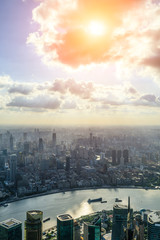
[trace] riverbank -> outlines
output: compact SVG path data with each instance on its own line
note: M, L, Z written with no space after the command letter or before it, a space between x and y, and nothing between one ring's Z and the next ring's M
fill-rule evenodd
M114 186L105 185L100 187L96 186L98 187L94 187L78 188L66 189L60 190L62 189L57 189L45 192L35 194L22 197L15 197L15 198L0 202L2 204L10 203L23 200L31 198L34 198L47 195L61 193L70 192L75 191L88 190L107 189L121 189L119 188L124 189L143 189L147 191L148 190L160 190L160 189L156 188L152 188L150 187L144 188L140 186L136 187L138 186L118 186L114 187Z

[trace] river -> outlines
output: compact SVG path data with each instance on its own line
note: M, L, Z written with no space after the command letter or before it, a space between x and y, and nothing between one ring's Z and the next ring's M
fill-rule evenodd
M50 220L43 224L43 228L46 229L56 224L56 216L65 213L69 213L74 218L91 213L95 211L103 210L104 209L109 210L113 208L115 198L122 199L122 204L127 204L127 199L129 195L131 198L131 207L135 210L139 210L143 208L148 209L156 210L160 210L160 190L130 189L115 188L111 189L103 189L81 190L71 191L64 193L59 193L41 196L18 201L9 203L8 207L0 207L0 222L9 218L15 218L19 220L23 223L23 229L24 227L24 222L26 218L26 211L31 210L42 210L44 215L43 216L44 219L50 217ZM87 200L90 198L98 198L103 197L103 200L107 200L107 203L103 203L97 202L88 204Z

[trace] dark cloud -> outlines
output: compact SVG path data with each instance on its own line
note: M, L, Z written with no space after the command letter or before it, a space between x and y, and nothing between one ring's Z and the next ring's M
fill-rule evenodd
M156 102L156 96L154 95L147 94L149 95L144 95L139 99L145 100L149 102Z
M9 93L19 93L25 95L27 95L31 93L32 91L32 87L30 86L24 85L18 84L20 85L15 85L11 86L8 90Z
M9 106L16 107L33 108L38 108L51 109L55 109L59 108L61 103L59 99L51 97L44 95L39 95L39 96L32 98L28 98L21 96L15 97L11 102L6 105Z

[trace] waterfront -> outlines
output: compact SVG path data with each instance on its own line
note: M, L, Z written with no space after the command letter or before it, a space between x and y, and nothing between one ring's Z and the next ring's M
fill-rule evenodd
M51 220L45 223L44 224L44 229L48 228L56 224L56 217L58 214L67 213L71 214L74 218L91 213L95 211L103 210L104 209L109 210L113 208L114 201L116 197L123 200L122 203L127 205L127 197L130 196L131 198L131 205L135 211L143 208L156 210L160 209L159 201L160 197L160 190L129 189L111 188L113 189L98 189L75 191L71 191L64 193L59 193L42 196L26 199L19 201L9 203L8 207L0 207L0 221L10 218L15 218L19 220L23 223L26 217L26 211L34 209L42 210L44 214L44 219L50 216ZM89 204L87 201L90 198L97 198L102 196L103 200L107 200L107 203L103 204L99 202Z

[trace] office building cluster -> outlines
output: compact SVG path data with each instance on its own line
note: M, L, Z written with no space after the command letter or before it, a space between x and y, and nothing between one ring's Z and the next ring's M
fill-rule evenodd
M38 210L34 210L26 212L26 219L24 223L24 240L48 240L46 239L55 240L160 240L160 211L152 211L143 209L138 212L134 212L130 205L130 197L128 197L128 205L124 205L116 202L113 207L112 215L107 215L107 211L103 210L102 212L96 212L96 214L87 215L85 219L84 216L74 220L70 214L62 214L57 216L57 226L51 228L43 231L43 222L47 221L43 219L43 212ZM14 218L11 218L0 223L0 240L22 240L22 223Z

